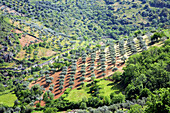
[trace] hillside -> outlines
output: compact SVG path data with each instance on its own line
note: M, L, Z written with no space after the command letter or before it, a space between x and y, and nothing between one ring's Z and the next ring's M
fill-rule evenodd
M27 113L35 113L78 112L82 113L86 112L93 113L122 113L126 112L131 113L166 113L170 112L169 108L170 104L170 51L170 2L167 0L0 0L0 112L4 113L8 112Z
M59 33L63 33L70 36L83 37L85 36L98 38L99 37L103 37L107 36L112 38L117 39L122 35L123 36L130 35L134 31L141 29L148 30L146 29L151 29L155 27L164 27L165 25L169 25L169 1L162 1L158 8L159 0L156 3L151 0L145 1L147 0L117 0L119 1L113 0L56 0L31 0L23 1L19 0L15 1L6 0L0 3L7 6L20 13L26 17L40 21L43 25L52 29ZM161 9L159 7L165 7ZM5 9L4 7L1 8Z

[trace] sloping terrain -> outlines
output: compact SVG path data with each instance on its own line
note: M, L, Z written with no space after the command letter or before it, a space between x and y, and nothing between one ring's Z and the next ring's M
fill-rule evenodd
M155 113L168 113L170 104L169 76L170 68L169 42L170 34L170 2L167 0L0 0L0 112L12 112L25 113L38 112L53 113L62 111L67 112L86 112L93 113L127 112L134 113L138 112ZM8 96L10 100L8 103Z

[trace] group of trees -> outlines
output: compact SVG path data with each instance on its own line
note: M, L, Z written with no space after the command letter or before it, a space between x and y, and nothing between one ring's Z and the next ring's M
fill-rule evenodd
M27 89L29 83L25 82L16 80L17 81L12 83L15 84L15 92L18 98L21 103L30 104L28 105L33 106L35 101L38 100L40 101L43 100L46 102L46 106L44 110L52 109L51 106L56 107L55 111L56 110L72 109L75 108L85 109L89 107L97 107L105 105L108 105L108 111L114 111L118 110L125 108L130 109L130 111L136 110L134 106L143 110L143 107L146 101L140 100L144 97L150 97L150 104L148 101L148 106L147 111L155 111L157 106L161 107L162 111L167 111L167 107L168 103L164 100L167 100L169 91L166 87L168 87L169 63L169 40L167 40L163 46L159 48L157 47L152 48L146 51L144 51L140 54L136 54L130 57L127 63L127 67L125 67L123 73L117 72L113 74L112 79L116 82L121 81L122 86L127 88L125 90L125 96L121 93L117 94L113 93L108 97L100 97L97 92L99 92L100 88L101 87L96 85L96 80L93 81L93 86L92 90L96 91L92 95L93 97L86 100L83 100L79 103L74 103L64 100L64 96L57 100L53 100L54 96L51 92L54 88L54 84L50 84L49 90L44 93L43 98L40 98L44 89L44 88L37 85L32 87L31 89ZM32 68L29 73L33 74L34 79L30 80L36 80L40 77L45 77L47 84L51 83L52 77L50 77L51 72L49 70L54 68L59 63L63 64L61 68L59 68L63 70L60 74L59 84L60 84L59 88L61 92L64 87L65 75L70 74L69 84L71 89L74 84L75 77L77 66L77 59L74 55L82 56L85 62L81 64L81 75L80 80L82 85L84 85L84 82L86 70L85 69L87 68L85 64L87 56L88 54L92 58L88 61L90 61L90 65L89 69L92 71L91 77L95 78L94 69L94 64L96 57L95 51L98 49L94 49L81 50L81 52L78 50L72 51L71 58L72 58L69 73L68 72L68 66L64 66L66 65L63 60L59 60L53 65L45 66L39 70ZM104 51L106 46L101 46L100 51L99 57L99 61L101 65L101 71L103 68L105 69L106 54L110 53L110 59L115 62L115 50L114 45L110 44L108 53ZM135 102L131 104L127 103L130 102L124 99L126 95L126 99L132 100L134 99L139 101L140 105L134 105ZM151 97L154 95L157 96L159 93L163 96L155 100ZM153 91L159 88L166 88L159 91L155 92ZM15 108L20 109L16 107L21 104L16 101ZM142 43L142 38L138 37L139 43ZM7 73L12 76L16 74L11 73ZM2 76L1 78L2 82L4 79ZM121 103L117 107L117 103ZM112 104L116 104L113 108ZM20 108L21 112L24 109ZM97 111L102 109L98 108ZM10 80L8 83L11 84ZM130 41L133 43L133 40ZM23 74L23 78L25 77ZM3 89L2 85L0 85ZM158 103L154 101L160 102ZM1 73L4 74L5 72ZM104 77L104 72L103 75Z
M130 102L129 100L123 101L119 100L120 103L114 104L107 106L98 107L97 109L93 109L92 107L86 107L86 110L88 110L88 112L103 112L107 113L112 112L117 112L122 113L125 111L122 109L129 109L128 112L129 113L135 113L152 112L156 112L154 113L163 112L169 112L169 101L170 95L169 97L170 91L170 89L168 88L162 88L156 91L147 98L143 97L142 99L132 99ZM80 108L77 112L83 113L85 108ZM145 110L144 107L146 104L147 106L147 107ZM121 97L121 94L120 95Z
M162 47L153 47L148 50L149 51L144 51L140 54L138 54L131 56L128 60L127 65L124 69L124 72L122 78L123 79L122 82L123 84L126 88L126 98L130 99L135 98L139 98L145 96L146 98L149 94L157 89L162 88L166 88L170 86L168 86L169 78L169 60L170 60L168 56L169 56L169 38Z
M29 106L34 106L34 102L38 100L41 101L41 96L43 92L43 90L39 85L35 85L30 88L28 88L29 84L29 81L24 81L25 77L29 76L31 74L26 71L17 72L10 70L1 70L0 73L1 77L0 78L0 82L3 84L0 84L0 91L3 93L4 90L8 90L12 92L16 95L17 99L17 100L14 101L14 105L13 107L5 106L1 104L0 107L0 112L20 112L33 110L34 109Z
M39 48L45 48L60 53L64 52L71 49L70 53L67 53L53 63L43 67L44 68L34 67L27 71L15 72L11 70L4 70L0 71L0 92L7 90L13 90L18 99L14 102L14 107L10 108L5 106L0 106L0 112L29 112L33 109L26 105L33 106L36 100L40 102L35 106L40 107L41 100L46 101L46 106L43 108L45 112L72 109L88 109L89 112L113 112L124 108L126 109L130 109L129 112L142 111L148 97L146 112L168 112L169 108L169 85L169 70L170 64L169 53L169 40L166 41L162 48L155 47L147 50L146 42L144 41L142 36L139 36L140 30L135 33L140 48L137 47L133 37L131 37L117 41L118 52L121 56L121 60L125 63L126 57L124 56L126 52L136 53L142 48L142 53L131 56L128 61L123 73L115 72L112 76L112 80L118 84L121 80L121 84L125 89L125 95L121 93L117 94L113 93L109 96L102 97L98 95L100 88L97 84L96 79L95 70L99 67L103 77L106 75L106 60L110 60L114 66L111 71L115 71L119 68L116 67L116 52L114 42L104 41L106 46L97 45L96 48L91 49L92 43L85 47L80 47L76 50L72 49L78 38L80 46L84 40L89 41L91 36L96 38L92 39L95 43L97 37L108 36L113 39L117 39L122 35L128 35L137 29L144 29L144 27L162 27L169 24L169 1L165 0L159 1L161 0L152 1L140 0L142 4L138 4L133 0L131 2L123 0L105 0L106 4L100 4L101 2L94 0L65 0L65 2L60 0L46 1L12 0L0 0L0 6L6 5L0 9L5 12L1 15L7 14L6 6L24 15L25 17L18 16L13 14L0 17L0 61L1 65L6 64L3 62L10 62L13 58L17 56L18 52L22 49L19 40L23 36L30 35L37 39L32 41L23 48L26 52L25 57L22 61L16 60L17 64L29 65L34 62L42 59L46 60L52 57L48 57L38 58ZM92 87L90 92L92 97L83 100L79 103L70 102L65 100L63 96L56 100L54 100L54 95L50 92L54 90L54 84L50 84L54 78L51 75L57 71L62 70L59 77L59 85L58 89L62 92L65 87L65 78L67 74L69 78L68 86L72 89L75 83L75 78L77 67L77 60L80 56L82 59L79 81L83 87L87 68L86 63L90 54L89 66L88 70L91 73ZM35 85L28 89L29 82L35 81L35 84L40 77L45 79L46 84L50 86L46 92L44 86ZM155 32L150 38L153 43L161 39L165 36L163 32ZM99 50L100 52L97 66L95 65L96 59L96 51ZM22 34L12 33L15 28L22 30ZM124 13L130 12L136 8L138 12L132 13L132 17ZM12 26L4 20L11 19L13 25L18 24L17 26ZM36 21L42 22L43 26L35 25ZM109 52L104 52L107 46L109 46ZM117 9L111 5L117 3ZM34 78L24 78L31 75ZM144 20L147 22L141 22L138 20ZM33 59L29 58L33 53ZM29 23L29 18L33 21ZM96 93L91 93L93 89ZM156 7L165 7L161 9ZM97 108L96 110L89 107ZM124 45L127 40L127 43L124 47ZM108 105L103 107L98 106ZM35 42L42 41L39 43ZM25 31L24 29L29 29Z
M150 0L149 2L151 6L156 7L160 7L161 8L165 7L170 8L170 2L166 0L154 0L156 1Z
M116 58L115 45L111 43L109 47L110 57L111 64L115 65L114 66L114 69L113 67L112 71L116 71L117 70L116 63Z
M113 111L111 112L117 111L122 112L124 111L119 110L124 108L129 109L128 113L139 112L169 112L169 105L170 105L169 101L169 97L170 91L168 87L169 87L168 81L169 83L169 78L168 76L170 75L169 70L169 45L170 40L169 39L164 42L165 44L161 47L153 47L148 50L142 52L142 53L131 56L127 62L127 67L124 68L124 72L123 73L117 72L114 73L112 77L115 82L117 82L121 81L121 83L122 87L126 87L125 90L125 95L121 94L120 94L118 98L113 92L110 96L111 100L110 101L116 102L120 102L121 104L119 109L115 106L114 105L108 106L106 106L109 101L108 100L106 104L105 102L105 106L96 109L92 112L96 111L101 112L103 111L108 112ZM132 103L130 101L126 100L125 104L124 101L125 97L124 96L128 99L132 100L132 102L137 102L137 104L131 104L131 105L127 107L126 101ZM90 109L87 107L87 109L90 113L93 109ZM80 112L84 112L84 110L77 110ZM144 109L145 104L147 107ZM122 97L118 101L119 97ZM91 105L89 106L96 107L92 105ZM96 102L95 106L98 103ZM85 105L88 106L88 102L87 105Z
M138 36L137 38L139 41L139 47L143 50L141 51L146 50L147 50L147 48L145 40L144 41L142 36Z
M169 13L168 15L169 9L169 2L164 0L165 1L156 0L156 3L152 0L148 1L144 0L144 1L138 0L142 2L139 6L135 1L128 2L130 1L117 1L105 0L104 6L100 3L94 0L93 1L89 0L85 0L77 1L75 0L62 2L64 1L34 1L36 2L29 1L25 2L20 0L13 1L7 0L0 0L1 4L5 5L28 17L33 18L31 19L36 19L43 22L45 27L47 27L58 32L64 32L67 34L71 34L77 36L87 36L100 37L105 35L110 36L116 40L120 35L129 35L133 31L137 30L138 28L151 27L151 28L157 26L162 27L168 23ZM131 17L125 14L127 11L133 13ZM116 9L111 5L107 4L115 4L119 4ZM132 12L133 8L141 9L136 12ZM146 23L138 21L143 18L146 22ZM156 7L167 7L160 9ZM140 16L137 15L141 15L140 19L136 18ZM60 33L63 35L65 34ZM159 22L159 24L156 23Z
M92 96L93 97L86 98L88 99L84 98L83 97L82 101L78 102L70 102L64 99L67 96L62 96L58 99L47 104L44 110L46 111L47 109L51 108L57 108L57 110L77 109L80 109L75 111L78 112L83 112L84 110L85 109L89 112L108 112L113 112L125 109L135 110L138 108L140 108L140 110L143 110L143 108L147 100L147 98L143 97L144 98L140 99L125 100L125 95L124 95L121 93L115 94L117 93L111 93L110 96L104 96L106 97L100 96L99 96L97 92L99 92L100 88L101 87L97 85L98 80L95 80L94 83L90 83L92 84L90 90L91 88L90 92ZM136 105L137 108L134 108L132 107ZM95 93L93 92L91 91L95 91ZM84 109L83 110L79 110L82 109ZM69 93L68 91L67 94ZM52 106L54 107L49 107ZM102 106L104 107L101 107ZM104 109L105 108L107 109Z
M8 18L4 15L1 15L0 18L0 26L1 24L0 31L1 36L0 39L0 46L1 44L0 51L0 62L2 66L6 63L4 62L13 62L13 59L21 49L21 46L19 40L19 35L15 33L11 32L12 28L6 20Z

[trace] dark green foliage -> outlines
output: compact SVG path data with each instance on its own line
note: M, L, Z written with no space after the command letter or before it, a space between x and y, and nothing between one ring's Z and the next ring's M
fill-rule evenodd
M30 100L31 97L32 100L36 100L37 97L41 96L43 92L40 86L39 85L35 85L31 87L31 89L24 88L22 85L23 84L17 84L14 90L17 97L20 102L19 104L29 104ZM15 103L18 104L17 100Z
M36 107L40 107L41 106L39 102L38 104L37 102Z
M113 93L110 94L111 102L114 103L121 103L125 102L125 95L124 95L121 93L117 94Z
M111 70L114 71L119 70L117 69L119 68L115 67Z
M43 100L46 101L48 100L48 95L46 91L43 95Z
M4 85L0 83L0 92L4 91L5 89Z
M44 111L44 113L55 113L59 110L57 108L53 108L49 107L51 108L46 108Z
M120 0L103 0L103 2L96 0L38 0L1 0L0 3L11 8L22 14L26 16L16 16L7 15L3 13L0 17L0 51L4 45L5 47L4 53L7 54L10 52L14 54L10 59L3 59L3 54L0 54L0 64L4 67L6 62L11 62L11 59L16 61L16 64L31 65L39 63L40 62L36 59L47 60L54 56L38 58L38 50L37 52L38 47L50 49L57 52L57 54L63 52L65 47L73 48L73 45L80 39L79 45L84 41L95 41L87 46L76 48L70 51L71 57L67 52L62 59L58 59L53 64L46 67L46 70L43 66L43 73L40 73L41 77L45 75L46 83L48 84L52 82L53 78L46 75L62 70L59 80L59 88L60 90L64 89L64 79L70 65L74 66L69 72L70 76L69 83L73 89L75 77L77 59L82 55L82 62L85 63L87 58L91 55L90 67L91 73L94 73L94 62L97 54L90 54L100 49L101 52L99 61L101 64L101 71L106 71L106 61L104 49L109 45L111 63L115 64L117 58L113 42L103 41L106 46L102 46L97 42L102 38L104 39L109 38L117 39L123 36L128 36L127 45L132 53L139 51L130 37L133 36L133 31L138 30L134 33L134 37L145 34L140 29L150 30L147 28L163 27L169 25L169 8L170 4L168 0L134 0L130 1ZM54 100L54 95L50 92L54 89L54 85L50 85L49 89L50 91L45 92L42 99L46 102L46 106L38 109L42 109L46 113L56 113L54 112L70 109L85 109L90 106L97 108L88 112L101 113L109 113L109 110L113 112L124 112L119 109L130 109L130 112L143 112L142 108L144 104L143 97L149 97L148 99L146 112L164 113L169 112L169 89L166 87L170 87L169 79L170 71L170 40L166 40L164 46L160 48L155 47L144 52L133 56L128 59L127 65L124 69L124 73L115 72L112 77L113 80L118 83L121 81L120 85L126 88L125 92L127 99L135 99L131 102L125 101L125 97L124 92L117 94L113 93L109 96L100 97L99 94L100 86L96 86L95 74L92 74L92 86L89 92L92 97L78 103L70 102L64 99L70 91L68 91L58 99ZM33 108L29 108L28 106L34 106L34 102L41 99L40 98L43 93L41 86L36 85L29 89L29 83L25 82L25 77L32 75L35 71L39 75L40 67L31 67L31 71L25 72L18 70L14 73L2 70L0 77L0 91L13 88L18 100L16 100L13 108L9 109L6 106L0 107L0 112L24 112L31 112ZM15 28L23 30L25 19L35 18L37 21L41 21L42 26L47 27L46 32L38 26L34 26L33 21L30 26L31 32L29 35L33 36L36 34L32 31L38 31L39 35L35 41L30 41L31 45L27 46L26 44L23 49L26 51L25 58L21 61L15 58L17 54L22 48L20 44L21 34L12 33L11 25L7 22L10 19L6 17L11 17L12 22L19 22L20 25ZM86 66L83 64L80 71L82 75L79 80L80 83L83 87L86 73ZM151 39L152 42L158 41L158 39L164 37L164 32L155 32ZM117 41L120 47L119 54L125 55L124 39ZM146 50L147 48L143 39L139 38L140 47ZM37 81L39 76L35 76L32 78L28 78L26 81ZM95 48L91 49L91 45L97 43ZM113 103L119 103L108 107L102 105L110 105ZM54 36L51 42L47 42L48 39ZM42 42L34 44L40 38ZM34 55L33 59L28 58L29 55ZM122 57L122 61L125 63L126 58ZM3 6L1 10L8 12ZM36 107L40 107L40 103L36 103ZM112 71L119 70L116 66ZM155 90L160 88L167 88L156 91ZM26 35L28 31L22 33ZM105 76L105 72L100 75ZM54 45L58 45L57 49ZM51 29L55 31L51 32L50 33ZM60 45L65 42L65 45ZM114 3L116 3L116 9ZM162 7L159 9L156 7ZM133 103L134 105L130 107Z
M153 36L151 36L151 40L153 41L156 40L157 41L159 37L160 39L164 36L166 35L162 32L156 32L156 34L155 32Z
M132 106L131 104L130 109L128 112L129 113L143 113L144 112L142 108L143 107L137 104L133 105Z
M94 1L86 0L78 1L80 0L71 1L67 0L64 2L59 0L43 1L31 1L27 2L21 1L13 1L7 0L2 2L5 6L12 7L17 11L29 17L34 18L44 23L44 26L58 32L63 36L68 36L70 39L75 40L79 38L82 40L87 40L91 37L95 37L96 39L99 37L105 37L105 36L110 38L117 39L122 35L124 36L128 34L128 35L134 31L139 29L150 28L157 26L161 27L164 25L168 24L169 10L169 1L152 0L146 1L148 0L139 0L136 2L117 0L103 0L103 2ZM46 33L40 33L41 37L46 35ZM49 45L45 45L41 44L41 46L45 47L49 47ZM142 18L146 23L140 21ZM46 38L50 38L52 36L46 36ZM117 5L116 9L112 6ZM163 9L158 9L157 7L161 7ZM132 12L135 8L136 12ZM130 15L126 14L130 11ZM65 35L67 34L71 34L71 36ZM60 39L61 43L64 39ZM81 38L78 36L82 36ZM38 30L40 29L35 29Z
M85 102L81 102L80 107L80 109L86 109L87 107L86 103Z
M32 72L36 72L41 70L41 69L38 65L37 67L33 67L31 68Z
M112 75L112 80L115 80L116 82L120 81L122 77L122 73L118 71L116 72Z
M162 88L160 89L155 91L154 94L150 95L147 102L147 107L146 112L159 113L168 113L170 110L170 88Z
M80 81L86 80L84 79L86 78L82 76L81 78L80 76Z
M130 57L129 58L127 63L127 67L124 68L125 71L124 72L122 77L123 79L122 83L126 86L126 92L127 98L136 98L137 95L140 95L141 92L144 91L143 88L147 88L151 91L153 91L157 89L165 87L169 87L169 79L170 71L169 73L170 57L170 52L168 40L167 39L164 46L159 48L160 47L153 47L148 50L141 53L142 54L137 54ZM148 95L148 93L144 92L147 94L143 94L145 95Z
M74 81L69 81L69 85L74 85Z

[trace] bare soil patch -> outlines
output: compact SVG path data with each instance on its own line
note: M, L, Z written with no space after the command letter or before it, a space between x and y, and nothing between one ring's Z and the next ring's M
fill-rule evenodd
M34 44L35 43L43 42L29 35L23 36L25 35L21 35L21 39L19 39L20 43L22 46L23 48L26 44L28 47L31 43L32 40ZM14 32L18 34L24 33L23 32L17 29L16 28Z

